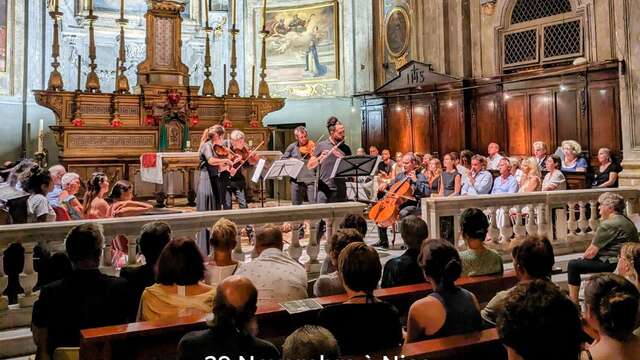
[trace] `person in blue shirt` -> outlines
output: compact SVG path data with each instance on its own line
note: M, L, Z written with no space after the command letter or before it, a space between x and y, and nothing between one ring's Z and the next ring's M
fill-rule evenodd
M51 206L61 207L59 199L60 194L63 192L62 184L61 182L62 178L66 173L65 168L61 165L55 165L49 168L49 172L51 176L53 184L53 190L46 195L48 201Z
M491 192L492 194L511 193L516 193L518 190L518 184L515 178L511 173L511 165L509 159L504 158L499 161L499 169L500 175L494 181L493 188Z
M571 172L586 172L588 167L587 161L583 158L579 156L582 150L580 144L573 140L564 140L561 145L564 157L562 163L561 170Z
M474 155L471 160L471 170L463 177L461 195L478 195L489 194L491 190L493 181L493 177L490 172L486 171L487 161L485 157L481 155Z

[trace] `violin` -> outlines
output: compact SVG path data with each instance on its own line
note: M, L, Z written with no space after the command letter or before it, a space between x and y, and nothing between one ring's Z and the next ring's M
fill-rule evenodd
M400 213L400 207L406 200L413 200L413 188L411 185L410 177L406 176L403 180L396 183L387 191L385 197L377 202L371 209L369 212L369 219L375 222L379 226L384 228L392 226L399 219Z
M299 147L299 151L303 158L304 159L305 158L314 152L316 147L316 143L312 140L308 140L307 144L300 146Z
M232 164L228 165L222 166L220 170L221 172L226 171L233 177L244 164L249 161L251 163L258 150L264 143L264 140L252 150L250 152L246 146L240 149L236 149L235 152L231 149L227 149L227 151L233 153Z

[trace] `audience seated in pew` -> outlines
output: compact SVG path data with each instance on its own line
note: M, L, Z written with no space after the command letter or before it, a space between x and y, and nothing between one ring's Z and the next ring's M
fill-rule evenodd
M340 252L349 244L355 242L363 242L363 238L360 232L354 229L338 229L332 236L331 242L329 244L329 250L328 255L333 266L337 267L338 260ZM318 297L327 296L345 293L345 289L339 276L337 270L331 273L320 275L314 284L313 288L314 296Z
M624 214L625 208L625 200L619 195L612 193L604 193L598 199L599 205L600 223L596 229L591 244L584 253L582 259L571 260L568 264L568 278L570 298L578 304L578 295L581 282L581 274L604 272L613 272L616 268L620 249L625 242L639 242L638 232L633 222Z
M610 148L600 148L597 157L600 165L597 167L593 177L592 188L618 188L618 175L622 170L619 164L613 162Z
M66 173L66 169L61 165L54 165L49 168L48 171L51 177L53 184L52 188L46 195L47 200L51 206L60 207L62 206L59 200L59 197L63 190L62 183L62 178Z
M623 277L630 281L636 288L640 289L640 280L638 276L640 273L640 243L626 243L621 247L617 265L614 273Z
M55 221L56 217L55 211L49 202L46 196L54 187L50 172L47 170L35 164L30 170L23 173L21 179L21 185L22 189L30 193L27 203L27 220L29 223L44 222L51 222Z
M553 248L550 242L546 237L534 236L528 236L519 243L512 247L512 254L513 266L520 284L526 284L534 280L538 280L551 281L552 270L555 260ZM509 295L516 287L510 289L498 292L481 311L481 315L484 322L491 326L495 326L497 321L498 314L502 311L504 304ZM513 241L517 243L518 239Z
M487 159L488 162L487 167L488 170L498 170L499 168L499 163L503 158L504 157L500 155L500 147L498 144L494 143L490 143L488 146L487 151L488 154Z
M307 298L307 274L303 266L283 252L283 239L281 230L277 226L266 225L256 233L255 250L258 256L238 269L236 274L248 277L258 289L258 304L277 303Z
M504 304L504 310L499 314L497 328L501 339L507 350L509 360L571 360L578 359L581 349L583 335L580 317L578 309L563 293L557 286L547 280L533 280L532 282L520 284L515 289L511 290Z
M340 357L340 351L337 340L328 330L322 327L314 325L306 325L299 328L286 338L282 350L282 360L300 360L304 359L309 360L338 360Z
M78 347L81 329L127 323L127 301L129 294L125 280L105 275L99 271L100 257L104 242L101 226L91 223L76 226L70 230L65 239L66 251L74 269L68 276L45 286L40 290L39 299L35 302L32 315L32 330L37 349L38 358L49 359L57 347Z
M143 321L197 314L205 314L211 311L215 289L203 283L205 270L204 261L198 247L192 239L186 238L178 238L170 241L163 249L157 261L157 272L156 279L157 283L145 289L142 294L137 317L137 321Z
M462 175L456 170L455 162L453 157L450 153L444 155L443 162L443 170L440 179L441 182L439 190L439 196L443 196L447 197L452 196L456 196L460 195L461 191L461 181Z
M150 204L133 200L133 185L129 182L125 180L120 180L115 183L107 199L106 199L109 204L109 208L106 217L120 217L135 216L143 214L152 208Z
M274 345L256 337L257 330L255 318L258 296L258 290L249 279L243 276L233 275L223 280L218 286L213 307L213 319L207 323L209 329L187 333L179 342L177 358L181 360L198 360L212 358L220 359L226 356L230 359L239 359L241 355L247 359L253 356L257 359L280 359L280 353Z
M521 165L522 174L518 184L519 188L517 192L522 193L540 191L541 189L541 174L535 159L536 158L530 157L522 160Z
M559 156L553 154L548 156L546 162L546 168L548 172L544 177L541 190L543 191L566 190L567 186L566 180L564 175L560 169L561 165L561 160Z
M636 360L640 355L640 337L634 335L633 331L638 326L640 298L640 294L637 288L630 282L621 276L612 274L595 274L585 283L585 305L583 316L589 326L597 331L598 337L582 354L581 359L586 360L603 360L607 359L626 360Z
M535 141L533 144L533 150L532 154L540 171L546 171L546 163L548 156L548 146L545 142L539 141Z
M131 298L135 300L131 302L131 309L129 313L129 318L135 320L143 291L156 283L156 263L162 251L171 239L171 231L170 227L167 223L159 221L153 221L142 226L137 242L144 259L144 264L135 266L128 266L121 268L119 276L128 281Z
M226 278L236 273L243 263L232 259L232 252L237 244L237 236L238 234L236 224L225 218L221 218L211 228L209 241L212 251L206 264L206 273L205 282L215 288Z
M481 155L474 155L471 159L471 168L462 179L461 195L479 195L490 194L493 182L493 177L491 173L486 170L487 162L486 158Z
M487 217L482 210L475 208L470 208L463 211L460 218L461 235L465 241L468 249L460 252L460 256L462 263L462 272L461 276L474 276L498 274L503 274L503 265L501 256L496 251L486 248L484 244L487 234L489 226Z
M105 198L109 190L110 183L108 177L103 172L94 172L87 184L83 202L84 210L83 217L86 219L99 219L107 217L109 210L109 205Z
M491 194L495 194L516 193L518 190L518 184L515 178L511 173L512 166L508 158L501 158L498 165L500 176L496 177L494 181L492 189Z
M402 343L402 327L397 309L392 305L376 298L372 293L378 284L382 270L378 254L375 249L361 242L350 244L340 252L338 270L349 298L345 303L327 307L321 310L318 315L318 324L328 329L336 338L343 355L363 354L374 351L395 347Z
M428 339L468 333L480 330L482 326L478 303L475 296L470 292L453 284L460 276L462 269L460 257L456 250L448 241L440 239L429 239L423 243L419 260L427 280L433 287L434 291L426 297L415 302L409 310L405 343L410 343Z
M425 282L424 275L418 261L420 250L422 243L428 236L428 228L425 221L414 215L411 215L404 218L400 225L400 232L407 249L402 255L388 260L385 264L380 287L384 288L421 283Z
M561 170L569 172L586 172L589 166L586 160L580 156L582 149L579 143L574 140L565 140L561 142L562 152L564 156L562 160Z
M358 214L349 214L344 217L339 225L339 229L354 229L358 231L362 234L362 238L365 238L368 230L368 226L367 221L362 215ZM332 273L337 271L337 261L335 265L327 255L323 261L320 272L321 275L326 274Z
M60 206L66 210L72 220L79 220L83 218L83 206L76 196L81 186L81 181L79 175L73 172L65 173L61 180L62 190L58 198Z

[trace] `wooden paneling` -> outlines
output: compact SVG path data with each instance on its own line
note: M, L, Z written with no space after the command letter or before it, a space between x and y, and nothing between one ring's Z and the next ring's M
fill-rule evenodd
M410 112L409 104L396 103L387 108L388 124L388 144L390 149L394 152L399 151L404 152L411 151L412 142L411 141Z
M529 153L528 146L528 135L529 135L527 127L525 95L521 94L518 95L510 94L505 96L505 107L507 130L507 145L506 150L509 155L524 155Z
M620 126L612 126L612 124L619 124L617 94L615 85L611 84L605 84L605 86L589 89L590 111L590 122L591 136L589 150L592 155L592 160L597 153L599 148L604 147L610 148L614 153L619 154L620 150L619 146L620 142Z
M531 134L528 145L531 152L533 151L532 146L534 141L542 141L549 145L553 149L555 145L555 141L553 129L553 110L552 105L553 103L552 92L547 93L533 94L529 96L530 108L530 124Z
M556 125L557 143L558 147L562 141L570 139L580 142L579 122L577 108L577 92L574 90L567 90L565 91L559 91L555 93Z
M459 151L464 147L465 129L463 119L463 107L460 99L449 99L445 100L439 100L438 103L439 114L437 127L438 129L438 147L439 155L442 156L448 152Z
M477 132L475 145L480 152L485 152L489 143L495 142L498 143L502 143L501 128L498 118L497 113L498 106L496 96L495 94L478 97L476 100L476 121L475 128Z
M366 126L363 133L366 137L365 141L363 142L368 150L368 147L373 145L381 149L385 145L384 136L383 109L382 107L376 107L371 109L366 110Z
M432 131L431 127L432 115L431 107L429 105L421 104L417 104L413 106L412 114L413 136L414 145L413 150L417 152L427 153L431 151L432 145L431 139Z

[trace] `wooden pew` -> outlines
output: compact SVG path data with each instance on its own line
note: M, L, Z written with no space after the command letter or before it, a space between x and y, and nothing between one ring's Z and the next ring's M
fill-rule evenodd
M206 316L192 316L176 319L168 319L127 324L90 329L81 330L80 359L174 359L178 342L185 333L206 328ZM302 325L315 323L318 311L312 311L296 314L289 314L278 304L259 306L257 316L260 332L258 336L265 339L280 339L288 335ZM514 286L518 281L512 271L502 276L484 276L469 278L462 278L457 281L458 285L474 293L481 304L489 301L497 292ZM395 305L405 315L412 303L433 291L428 283L420 284L375 290L375 295L381 299ZM317 298L315 299L325 307L342 303L348 299L346 294Z

